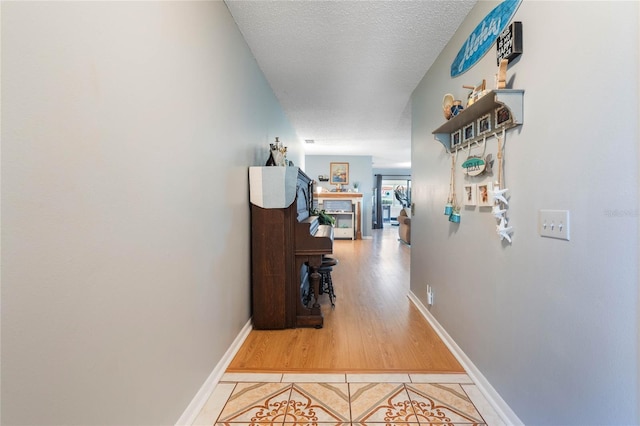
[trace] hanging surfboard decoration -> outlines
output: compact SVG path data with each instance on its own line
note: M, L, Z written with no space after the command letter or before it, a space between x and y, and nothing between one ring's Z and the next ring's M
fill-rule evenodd
M450 74L452 78L462 74L476 64L487 52L512 19L522 0L505 0L494 8L477 26L466 40L451 65Z

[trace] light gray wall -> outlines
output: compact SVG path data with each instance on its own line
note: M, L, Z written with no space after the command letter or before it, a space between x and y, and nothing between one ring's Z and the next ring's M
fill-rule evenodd
M154 425L174 424L250 317L248 166L265 164L268 144L277 135L289 146L289 158L299 165L305 162L295 135L223 2L2 2L2 424Z
M444 122L440 103L446 91L463 98L466 91L460 86L474 84L485 78L491 88L497 71L494 47L473 69L453 80L449 76L450 65L469 33L498 2L479 2L414 92L412 141L413 201L417 204L412 222L411 290L426 303L426 284L434 287L436 304L430 310L526 425L638 424L638 94L638 2L579 2L523 1L514 20L523 21L524 54L507 72L514 88L524 89L524 126L508 133L505 156L505 181L510 197L508 215L515 229L512 245L499 242L491 212L463 208L460 226L449 223L442 212L448 194L450 158L430 132ZM571 242L538 237L537 230L538 209L568 209L571 213ZM458 165L457 180L459 187L465 182ZM488 143L495 157L495 138Z
M363 236L367 237L371 237L372 233L371 216L372 202L371 204L372 190L374 184L372 174L372 156L351 156L339 155L335 156L315 155L308 155L304 158L306 163L305 172L321 186L328 190L336 188L328 182L318 182L318 175L329 175L330 162L349 162L349 182L348 187L352 188L355 181L360 182L359 192L363 194L362 217L363 223L362 228Z

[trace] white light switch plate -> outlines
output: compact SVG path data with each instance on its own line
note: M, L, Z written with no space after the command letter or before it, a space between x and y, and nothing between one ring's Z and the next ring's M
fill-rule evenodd
M568 210L539 210L538 221L538 231L540 236L565 240L570 240L570 222L569 220L570 216Z

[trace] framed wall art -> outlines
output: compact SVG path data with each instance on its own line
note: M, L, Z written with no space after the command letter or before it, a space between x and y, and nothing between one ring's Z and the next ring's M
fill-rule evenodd
M461 137L461 130L457 130L457 131L451 134L451 149L457 148L461 143L462 142Z
M467 206L476 206L477 204L477 185L475 184L465 184L464 187L464 204Z
M477 124L477 135L480 136L490 132L491 130L491 114L486 114L478 119Z
M472 121L471 123L464 127L463 130L463 141L467 141L474 138L475 134L474 133L474 124Z
M349 184L349 163L345 162L330 162L330 183L336 185Z
M487 182L485 183L481 183L477 184L477 204L480 206L493 206L491 191L493 190L493 186L491 182Z
M511 115L509 110L505 107L502 107L495 110L495 127L497 128L500 126L507 124L511 122Z

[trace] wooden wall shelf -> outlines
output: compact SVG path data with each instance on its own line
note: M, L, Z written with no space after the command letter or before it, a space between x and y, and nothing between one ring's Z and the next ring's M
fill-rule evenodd
M454 151L465 147L471 143L482 139L486 136L489 136L496 132L512 128L523 124L523 102L524 90L516 89L502 89L500 90L493 90L489 92L470 106L433 131L435 139L441 143L448 152L452 152L452 134L458 131L463 132L465 128L471 124L474 124L474 136L465 140L463 135L461 135L461 142L453 147ZM490 113L491 121L491 129L489 132L479 135L477 129L478 119ZM508 122L496 125L495 118L495 112L505 106L509 111L510 119Z

